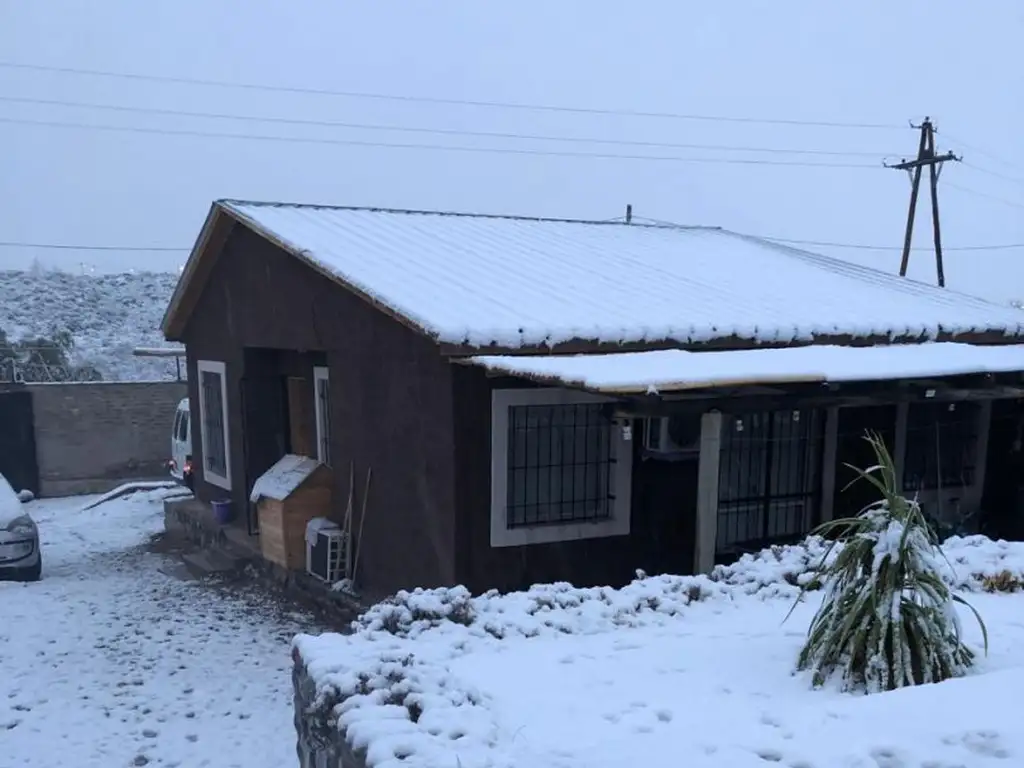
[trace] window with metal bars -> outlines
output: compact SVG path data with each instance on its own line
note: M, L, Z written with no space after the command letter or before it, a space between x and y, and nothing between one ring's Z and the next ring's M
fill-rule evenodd
M226 440L225 427L223 417L224 410L223 391L223 377L221 373L203 369L200 373L200 385L202 390L203 460L204 466L207 471L221 477L227 477Z
M818 411L804 409L726 417L723 421L722 451L720 460L717 547L718 552L738 552L805 535L815 524L819 492L823 419Z
M615 498L614 475L613 425L599 403L519 405L509 407L507 446L507 476L505 521L507 529L608 520L613 516Z
M926 490L974 485L975 480L982 404L975 402L947 403L910 403L907 413L907 430L903 477L904 491Z

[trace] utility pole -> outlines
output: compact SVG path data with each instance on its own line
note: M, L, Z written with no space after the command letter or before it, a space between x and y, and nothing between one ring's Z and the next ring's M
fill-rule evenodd
M918 196L923 168L928 166L933 229L933 240L934 244L938 286L945 287L937 190L937 184L942 164L948 161L958 161L962 160L951 152L936 156L934 138L935 130L930 118L926 117L920 126L916 126L911 123L911 127L920 130L920 137L917 158L913 160L904 160L897 164L886 164L886 167L907 171L911 179L912 187L899 276L905 277L908 268Z

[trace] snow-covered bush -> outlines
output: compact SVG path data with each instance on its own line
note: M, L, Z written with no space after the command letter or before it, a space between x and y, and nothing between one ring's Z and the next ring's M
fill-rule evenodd
M824 593L822 603L812 621L806 643L799 656L796 668L812 671L815 686L838 676L844 689L872 692L941 681L964 674L973 663L975 653L962 642L956 603L963 604L973 611L982 629L987 651L987 633L981 617L958 595L954 594L943 575L943 563L950 568L916 500L908 500L898 492L895 468L886 446L878 435L867 436L876 455L878 465L858 473L878 490L881 498L857 516L828 522L818 532L837 534L844 545L832 561L827 558L821 570Z

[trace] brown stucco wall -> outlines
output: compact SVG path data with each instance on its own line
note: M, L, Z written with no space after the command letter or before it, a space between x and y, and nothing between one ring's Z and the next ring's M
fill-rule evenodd
M33 400L36 448L42 496L57 496L105 492L130 479L167 478L166 462L170 457L171 431L176 405L186 394L186 384L179 382L132 382L128 383L68 383L27 385Z
M349 493L349 467L354 466L356 512L362 507L367 471L372 470L358 574L363 590L382 595L402 587L452 584L456 581L451 367L433 342L412 331L239 224L235 227L218 259L185 330L190 392L198 420L197 359L223 360L227 366L232 486L236 508L244 515L246 496L240 389L245 367L243 350L247 347L323 352L331 377L335 516L342 516ZM196 492L205 499L225 497L224 491L200 481ZM192 445L197 465L201 467L201 442L197 432Z

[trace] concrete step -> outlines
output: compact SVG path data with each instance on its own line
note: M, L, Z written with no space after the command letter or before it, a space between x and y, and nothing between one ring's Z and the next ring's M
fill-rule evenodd
M230 575L241 572L246 564L244 559L232 557L220 551L210 549L206 549L182 555L182 560L187 569L197 578L214 575Z

